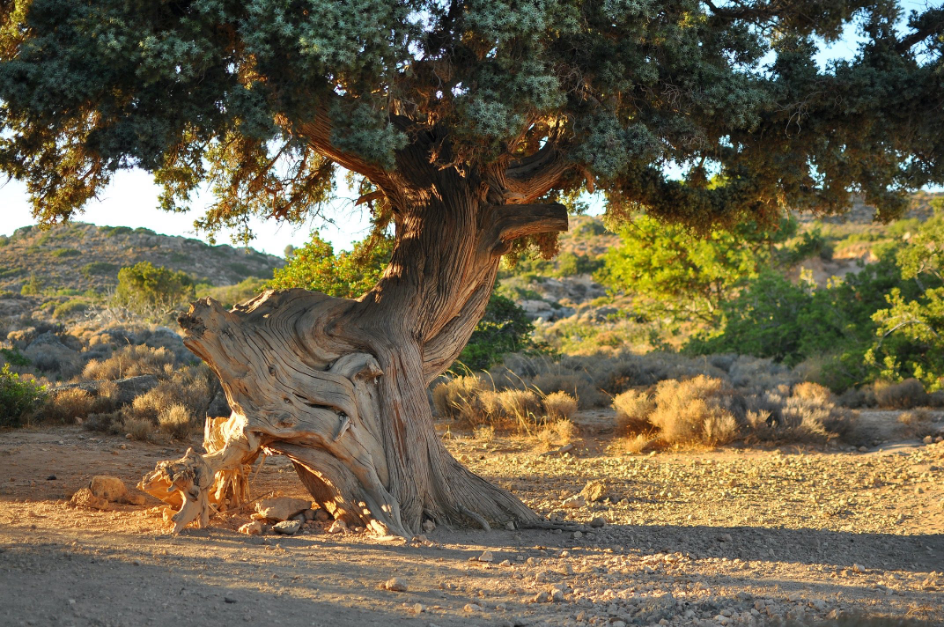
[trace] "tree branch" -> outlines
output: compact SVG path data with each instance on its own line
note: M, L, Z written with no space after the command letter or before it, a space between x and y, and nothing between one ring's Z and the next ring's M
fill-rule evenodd
M548 204L508 205L497 208L488 236L483 238L483 244L492 247L494 254L503 254L508 251L511 242L516 239L530 235L561 232L568 230L568 217L566 207L558 202Z
M545 146L532 155L512 162L505 172L506 179L505 183L512 197L520 199L523 204L531 202L539 198L555 187L560 179L573 165L567 160L565 152L559 149L555 142L549 141Z

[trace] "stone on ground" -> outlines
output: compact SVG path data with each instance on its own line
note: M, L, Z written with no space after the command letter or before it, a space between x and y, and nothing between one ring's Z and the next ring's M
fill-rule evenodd
M310 508L311 504L309 500L287 497L276 497L274 498L264 499L256 504L256 512L262 517L270 520L283 521L287 520L293 516Z

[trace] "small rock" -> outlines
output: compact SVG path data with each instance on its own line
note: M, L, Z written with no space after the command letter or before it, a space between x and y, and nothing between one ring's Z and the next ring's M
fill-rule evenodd
M580 495L576 495L564 500L561 505L563 508L570 509L578 509L586 506L586 500L584 496Z
M315 511L311 509L306 509L301 515L305 522L315 521Z
M552 598L551 597L551 593L547 591L537 593L532 600L533 603L547 603L551 602Z
M49 481L57 480L56 474L55 476L54 474L46 477L46 480Z
M606 520L602 517L598 516L590 521L589 525L594 528L600 528L605 526Z
M297 520L287 520L278 523L273 526L273 531L282 535L293 535L298 532L301 527L301 522Z
M238 532L243 534L250 535L261 535L264 529L264 525L259 521L252 521L254 522L247 523L243 525L238 528Z
M727 543L732 543L733 539L731 535L727 533L725 533L720 536L716 537L718 542Z
M256 513L269 520L282 521L288 520L293 516L310 508L312 502L307 500L287 497L277 497L262 500L258 502L255 507Z
M499 566L502 567L509 567L511 566L511 562L510 561L506 559L499 563Z
M862 565L855 563L852 568L853 572L861 574L866 572L865 568Z
M343 533L347 529L347 525L344 521L339 519L334 521L328 530L328 533L332 534Z
M426 519L422 524L423 529L426 533L430 533L434 531L436 527L436 525L434 521L430 519Z
M464 605L464 611L469 612L481 612L483 608L477 604L473 603Z
M923 438L923 443L926 444L931 444L935 441L931 435L928 435Z
M573 531L572 537L575 539L580 539L583 537L583 533L580 531L575 531L574 533Z
M583 496L587 502L597 502L603 500L606 495L606 489L603 483L599 481L589 481L584 487L581 492L581 496Z
M505 528L510 531L514 531L516 528L515 524L513 521L509 521L511 522L506 523Z
M412 606L412 610L415 614L419 614L425 611L425 607L421 604L417 603Z
M626 627L627 623L621 620L617 620L612 622L611 621L610 626L613 627Z
M549 592L552 602L560 602L564 600L564 594L562 590L555 588Z
M384 582L381 586L382 589L390 591L401 592L405 592L408 590L406 581L401 578L394 577Z
M488 550L486 550L477 558L479 562L483 562L490 563L494 561L494 558L492 552Z
M318 522L326 522L331 519L331 515L323 508L319 508L314 511L314 519Z
M236 599L231 597L225 596L224 598L224 602L228 604L233 604L238 603Z

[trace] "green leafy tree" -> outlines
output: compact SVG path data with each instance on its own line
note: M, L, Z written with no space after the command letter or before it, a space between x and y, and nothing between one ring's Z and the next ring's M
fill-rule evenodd
M294 250L287 265L274 271L274 277L269 286L277 289L300 288L319 292L340 298L357 298L369 291L379 280L390 260L394 244L393 239L388 237L374 237L355 243L352 252L342 251L336 255L331 244L323 240L316 231L308 243L302 247Z
M613 291L627 291L644 297L636 302L637 308L655 315L670 315L676 322L697 321L712 325L720 321L722 312L721 305L735 296L739 288L749 281L756 278L771 258L774 245L793 235L796 229L795 222L785 220L775 228L765 229L754 223L746 223L730 228L715 228L706 233L695 232L681 224L668 224L646 215L639 215L617 229L622 244L605 252L604 266L596 275L596 279Z
M115 303L145 316L157 318L163 318L186 302L193 299L195 291L194 281L184 272L171 270L162 266L155 266L146 260L129 267L122 268L118 273L118 283L114 298Z
M225 454L187 463L232 464L257 444L323 432L292 449L306 457L295 466L317 500L340 505L350 520L408 536L428 517L457 524L537 523L536 515L510 494L475 476L451 459L435 433L425 385L454 362L486 309L501 257L534 245L549 256L567 222L566 205L582 188L607 195L614 218L639 211L705 228L745 221L774 222L783 205L840 212L856 189L888 216L905 206L905 192L942 179L942 9L937 6L905 16L895 2L848 0L701 2L694 0L645 1L367 0L145 2L141 0L36 0L0 3L0 170L24 181L45 224L69 218L122 168L143 167L164 187L163 208L182 211L201 184L209 184L217 199L198 226L245 228L252 215L304 223L333 205L335 172L345 168L380 229L392 224L395 241L389 268L374 287L357 301L283 292L228 314L205 302L183 319L190 345L218 371L232 404L268 410L246 412L245 432L266 436L232 443ZM856 19L865 38L854 57L822 68L817 64L818 40L834 40ZM177 519L177 529L201 514L196 504ZM707 182L717 172L728 184L713 188ZM357 440L363 455L340 449ZM377 393L354 392L376 380ZM357 424L339 430L340 414ZM682 176L666 174L668 164L676 164Z
M877 343L866 352L866 362L876 370L881 378L892 381L914 378L923 382L927 389L934 390L943 388L943 341L945 289L943 289L943 224L942 200L938 199L935 208L936 214L922 226L895 255L904 285L890 290L885 297L888 306L875 312L870 319L877 325Z

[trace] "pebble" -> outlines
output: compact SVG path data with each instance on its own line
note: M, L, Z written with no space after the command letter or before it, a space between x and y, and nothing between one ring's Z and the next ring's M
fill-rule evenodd
M282 535L294 535L301 529L301 522L297 520L287 520L278 523L273 526L273 531Z
M479 605L474 603L464 605L464 611L472 613L473 612L481 612L483 608Z
M479 562L492 563L494 559L492 552L488 550L486 550L477 558Z
M382 589L390 591L399 592L406 592L408 588L405 580L401 578L394 577L384 582L381 586Z
M264 525L259 521L252 521L254 522L247 523L239 527L238 532L248 535L261 535L264 529Z
M343 520L335 520L332 524L328 530L328 533L333 534L343 533L347 528L347 526Z
M428 519L422 523L422 528L426 533L430 533L435 530L436 526L435 521Z
M600 528L605 526L606 520L602 517L599 516L594 518L590 521L589 525L594 528Z

